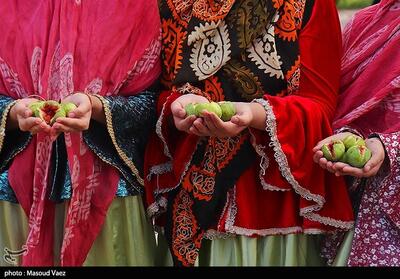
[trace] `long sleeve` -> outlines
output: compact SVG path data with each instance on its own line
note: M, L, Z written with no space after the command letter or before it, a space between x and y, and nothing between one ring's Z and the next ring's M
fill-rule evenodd
M260 177L263 185L271 186L277 190L287 191L292 189L301 196L300 203L300 215L305 217L305 223L311 220L348 229L351 225L353 217L350 201L346 192L344 180L326 172L313 162L312 155L312 148L322 139L332 134L331 124L336 105L339 86L341 50L341 35L336 8L333 1L315 1L310 20L300 32L299 41L301 62L300 69L300 88L291 95L283 97L266 95L256 101L263 105L267 113L266 132L252 130L255 136L257 151L261 157L275 158L275 162L269 162L270 166L277 165L276 169L278 173L265 172L261 163L261 170ZM281 176L285 179L287 183L281 183ZM272 187L263 187L270 190Z
M10 161L21 151L27 146L31 138L31 134L27 132L22 132L18 130L6 130L6 124L10 108L11 108L15 101L11 98L6 96L0 95L0 158L0 174L6 169Z
M96 153L100 158L117 168L130 185L133 186L133 191L142 191L143 179L143 162L145 145L147 141L147 137L150 131L154 130L156 119L156 101L157 97L156 93L150 92L144 92L138 95L127 97L117 96L99 97L102 102L106 117L106 126L92 120L89 130L83 133L84 138L90 149Z
M389 134L377 134L384 145L386 151L386 155L389 163L383 171L378 177L374 178L380 180L379 187L379 204L382 209L396 226L400 230L400 131Z

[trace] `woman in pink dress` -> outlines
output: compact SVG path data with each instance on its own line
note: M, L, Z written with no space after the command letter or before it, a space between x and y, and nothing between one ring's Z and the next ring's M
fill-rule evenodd
M348 187L354 196L354 206L357 216L354 230L346 234L336 234L327 239L323 252L330 262L338 265L361 266L400 266L400 107L400 0L383 0L380 4L369 7L357 13L344 31L344 56L342 62L342 70L341 93L334 123L337 133L333 136L322 141L316 146L314 160L324 168L338 176L347 175L353 177ZM350 133L366 137L366 144L372 151L372 157L362 170L343 163L331 163L322 158L322 152L318 151L321 145L333 138L342 139Z
M0 7L0 120L0 247L4 253L3 260L10 264L18 263L20 258L10 257L14 252L22 256L22 264L47 266L55 264L70 265L94 264L99 265L153 265L155 238L152 229L145 216L141 195L143 191L143 154L147 134L155 125L155 106L157 95L146 90L158 77L161 70L159 56L161 44L159 15L156 1L142 0L129 1L85 0L24 1L2 0ZM28 105L39 99L76 103L77 108L69 113L68 117L60 117L51 127L39 118L33 117Z

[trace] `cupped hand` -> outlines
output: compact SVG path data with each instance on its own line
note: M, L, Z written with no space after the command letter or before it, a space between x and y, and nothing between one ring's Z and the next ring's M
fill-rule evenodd
M323 144L330 142L332 140L341 139L341 140L351 133L342 133L327 138L320 142L316 146L313 150L315 152L313 158L315 162L319 164L322 168L327 170L337 176L341 176L348 175L360 178L366 178L374 176L377 174L383 163L385 158L385 150L383 145L378 138L370 138L365 141L367 147L371 152L371 157L368 161L363 168L357 168L343 162L332 162L323 157L323 153L320 150Z
M85 94L81 93L75 93L62 100L62 103L70 102L76 104L77 108L69 112L68 117L59 117L54 124L51 129L51 133L54 138L59 134L63 132L80 132L88 129L89 127L92 111L92 104L89 96Z
M191 103L205 103L210 102L205 97L193 94L186 94L177 98L171 105L171 111L172 113L175 126L178 130L183 131L189 133L189 130L193 123L196 119L196 116L189 116L188 118L185 110L185 106Z
M34 117L31 109L29 109L29 105L34 102L37 102L38 100L34 98L25 98L17 101L10 111L10 117L11 117L10 121L12 127L18 128L22 131L27 132L34 134L41 132L49 133L51 128L45 121L37 117Z
M215 113L211 112L203 111L202 114L202 118L197 118L193 123L192 127L190 127L189 132L196 135L201 136L226 137L232 137L237 135L243 131L244 129L248 128L250 124L253 119L253 114L250 103L245 103L237 102L233 103L236 109L236 114L232 117L230 121L223 122Z

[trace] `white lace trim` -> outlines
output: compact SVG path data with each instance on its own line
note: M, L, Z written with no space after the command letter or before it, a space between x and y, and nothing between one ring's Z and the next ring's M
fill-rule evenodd
M229 203L228 208L227 217L225 223L225 231L229 232L230 233L235 233L230 229L234 227L237 211L236 200L236 184L230 192L229 197L230 205Z
M213 240L218 239L227 239L234 236L233 234L224 232L220 232L216 230L210 229L204 234L203 239Z
M173 171L172 170L172 161L170 161L168 162L163 164L152 166L149 171L149 173L147 176L147 180L150 181L153 174L158 175L160 175L169 172Z
M277 130L276 117L268 100L262 99L256 99L255 101L261 104L266 111L267 116L266 121L266 131L268 132L271 139L270 145L273 149L275 153L274 156L277 163L278 163L279 169L283 176L293 188L297 194L298 194L304 199L315 202L316 204L300 210L300 215L310 220L317 221L326 225L343 228L351 228L353 223L354 222L347 222L338 220L328 217L323 217L313 212L318 211L322 208L326 201L321 195L311 193L308 189L301 187L292 174L285 154L282 150L282 148L277 136Z
M252 138L251 142L257 154L261 157L260 166L259 176L260 182L264 190L277 191L283 191L281 192L289 191L289 189L285 189L274 186L266 182L264 178L266 171L269 166L269 159L264 150L265 146L256 143L255 137L251 131L250 132Z
M250 229L242 227L234 226L233 226L230 231L232 233L240 235L249 236L256 236L254 235L263 236L280 235L284 235L303 232L302 228L298 226L285 228L279 228L259 229L260 230L254 229Z
M307 213L307 219L321 223L326 225L333 226L339 228L348 230L354 227L354 221L344 221L338 220L328 217L324 217L318 214L314 213Z
M271 139L270 145L273 149L275 153L274 156L277 163L278 163L279 169L284 177L292 186L297 193L307 200L317 202L318 206L316 210L320 210L325 202L325 199L321 196L316 194L312 194L308 189L301 187L292 174L287 160L286 156L282 150L282 148L277 136L277 128L276 119L273 111L271 106L267 100L263 99L254 100L259 103L263 106L266 111L267 115L266 124L266 131L268 132Z

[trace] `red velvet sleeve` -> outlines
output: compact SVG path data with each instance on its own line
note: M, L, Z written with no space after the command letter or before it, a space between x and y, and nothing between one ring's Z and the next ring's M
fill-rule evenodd
M336 105L339 87L341 49L341 32L336 9L334 1L316 0L310 20L305 27L301 30L299 40L301 64L300 68L301 73L299 90L289 96L281 97L265 95L263 99L256 100L263 105L267 113L266 132L252 130L256 140L256 147L265 146L268 141L270 146L263 152L275 159L273 163L278 165L275 172L280 172L281 176L275 174L271 176L271 171L264 172L264 176L260 175L263 185L272 185L283 190L293 190L300 195L300 215L305 217L304 226L308 227L307 222L318 222L337 227L350 228L353 215L344 180L325 171L312 161L312 148L322 139L332 134L331 124ZM283 176L285 183L281 183ZM259 156L263 156L261 151Z

